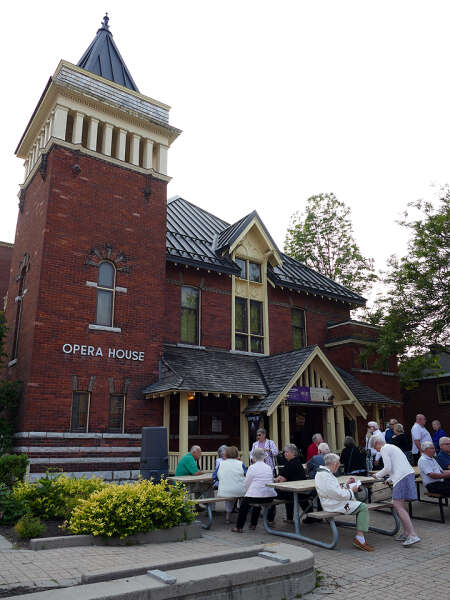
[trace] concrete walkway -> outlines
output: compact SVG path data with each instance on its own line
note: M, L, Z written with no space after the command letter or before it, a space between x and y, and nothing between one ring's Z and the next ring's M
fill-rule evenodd
M337 548L333 550L323 550L312 545L304 544L266 534L261 525L253 533L247 530L242 534L231 533L230 526L225 526L223 514L217 515L211 531L204 531L202 539L175 543L127 547L90 547L40 551L18 550L0 547L0 593L14 593L14 588L48 588L75 585L80 582L82 574L92 574L130 567L145 567L190 557L204 557L219 551L227 552L238 546L249 546L254 544L283 542L309 548L314 554L316 567L319 571L320 587L313 593L305 596L312 599L326 594L334 600L360 599L372 595L375 591L386 600L429 600L430 596L450 600L450 510L446 509L449 523L444 524L415 521L417 532L423 538L421 543L409 548L404 548L392 538L376 534L369 534L369 542L375 546L375 553L364 553L352 547L353 530L340 528L340 538ZM324 524L319 523L305 526L308 535L329 540L329 528ZM428 505L416 505L419 514L437 517L438 509ZM277 527L292 530L291 526L282 524L284 509L279 509L277 517ZM387 516L377 513L372 519L379 525L386 524Z

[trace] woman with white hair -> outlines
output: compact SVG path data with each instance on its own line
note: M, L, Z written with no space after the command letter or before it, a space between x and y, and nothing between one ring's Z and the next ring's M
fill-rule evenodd
M355 493L358 489L355 478L351 476L342 488L335 475L340 463L340 456L329 452L324 458L324 466L320 466L315 477L315 484L322 506L325 511L336 512L344 514L356 514L356 535L353 541L353 545L362 550L370 552L374 550L366 541L365 536L369 528L369 514L367 505L355 499Z
M383 460L384 468L373 475L377 479L381 479L387 475L394 486L392 495L393 505L403 526L403 532L396 536L396 541L402 541L404 546L409 546L421 541L415 531L408 512L405 507L405 501L410 501L417 500L417 494L414 470L409 463L404 453L396 446L392 444L386 444L384 437L380 436L373 436L370 442L371 448L381 453Z
M254 463L249 467L244 481L245 495L241 502L236 525L232 530L234 532L242 533L243 529L251 503L257 503L262 504L271 502L276 495L276 493L274 489L265 485L273 482L273 471L271 467L263 462L266 455L263 448L255 448L253 451L253 457ZM260 512L260 507L253 506L251 514L251 523L249 528L255 530ZM271 507L269 511L268 518L269 522L274 520L275 508Z

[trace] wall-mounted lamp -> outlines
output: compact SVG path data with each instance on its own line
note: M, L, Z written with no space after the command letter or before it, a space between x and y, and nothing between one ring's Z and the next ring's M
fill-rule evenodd
M195 393L188 393L188 401L191 401L195 399Z

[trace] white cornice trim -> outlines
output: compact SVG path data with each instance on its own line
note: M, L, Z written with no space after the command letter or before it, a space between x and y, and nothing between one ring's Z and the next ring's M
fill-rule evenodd
M343 326L348 325L358 326L376 330L380 330L380 327L365 323L357 321L348 320L343 322L331 325L327 325L327 329L332 329L334 328Z
M343 345L351 343L368 346L374 346L376 342L372 341L362 340L354 338L346 338L346 339L333 342L329 342L324 344L325 349L326 348L331 348L331 347Z

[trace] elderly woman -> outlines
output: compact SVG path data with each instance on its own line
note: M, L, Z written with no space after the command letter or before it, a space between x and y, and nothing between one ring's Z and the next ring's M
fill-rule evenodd
M230 523L230 516L234 507L235 499L244 496L245 466L239 459L238 449L234 446L230 446L225 448L224 458L218 468L217 476L219 481L218 492L218 497L229 497L234 499L225 502L226 516L226 523Z
M213 481L214 482L213 486L216 490L218 488L219 482L217 475L220 465L223 461L224 459L225 451L227 447L226 445L222 445L218 448L217 452L217 456L215 464L215 468L212 475Z
M265 454L264 458L264 462L272 468L273 472L275 468L275 458L279 452L277 447L275 443L271 440L267 438L267 431L263 428L257 429L257 441L254 442L250 453L250 459L253 463L255 461L254 454L255 449L258 448L263 449Z
M362 550L371 552L375 549L366 543L365 534L369 528L369 514L367 505L355 499L355 493L358 488L354 477L350 477L347 482L342 488L338 481L334 475L339 468L340 460L340 456L329 452L324 458L324 466L320 466L315 477L315 484L322 506L325 511L336 512L346 514L356 514L356 535L353 541L353 545Z
M394 435L391 442L393 444L401 449L408 458L411 454L411 442L408 437L404 431L403 425L399 423L394 425Z
M383 459L384 468L373 475L377 479L381 479L387 475L394 486L392 495L393 505L403 526L403 532L396 536L396 541L402 541L404 546L409 546L420 541L420 538L416 534L408 512L405 507L405 501L410 501L417 500L417 492L415 482L415 475L414 470L409 463L403 451L393 444L386 444L385 440L383 436L373 436L370 443L372 448L377 452L380 452Z
M366 475L366 457L356 445L355 440L350 436L346 436L344 440L344 448L341 453L340 460L344 467L344 474L349 475Z
M253 451L253 463L248 469L244 484L245 490L245 496L241 502L236 527L231 530L234 532L242 533L243 529L251 503L258 503L262 504L271 502L276 495L275 490L265 485L273 482L273 471L271 467L264 462L266 454L263 448L255 448ZM249 528L255 530L260 512L260 507L253 507L251 514L251 523ZM268 521L273 521L274 517L274 506L269 509Z
M274 479L277 482L305 480L307 479L305 471L300 458L298 448L293 444L287 444L283 451L286 463L282 470L283 474ZM287 501L286 505L286 517L285 522L292 523L293 521L293 493L285 491L278 491L278 498L282 499ZM305 497L305 500L299 502L304 510L309 506L308 500Z

